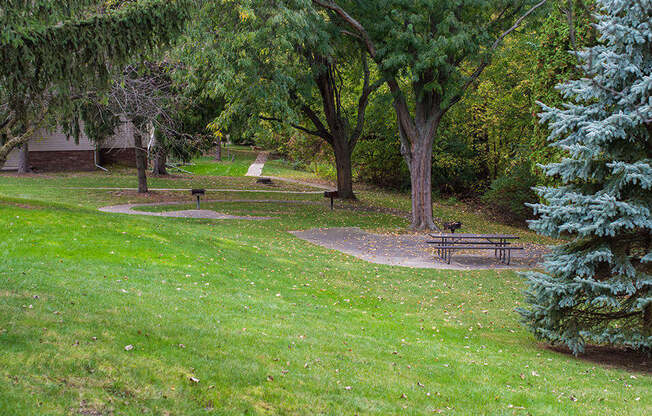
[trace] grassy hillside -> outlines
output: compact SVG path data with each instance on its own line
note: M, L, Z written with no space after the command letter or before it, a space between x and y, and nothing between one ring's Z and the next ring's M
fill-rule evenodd
M581 360L545 348L520 326L514 308L522 302L523 281L511 271L466 272L410 269L372 264L301 241L285 231L315 227L350 226L395 231L407 225L405 218L371 210L338 209L332 213L319 195L286 195L282 198L307 200L321 205L220 202L208 206L219 211L277 217L269 221L207 220L130 216L97 212L97 206L126 202L179 199L180 193L161 192L146 198L125 191L76 189L82 185L101 188L132 183L132 177L115 175L0 176L0 330L0 415L118 414L225 415L402 414L643 415L650 414L652 379L648 373ZM216 177L157 179L154 183L171 187L217 184ZM279 193L219 193L218 198L280 199ZM223 186L251 189L250 178L218 178ZM388 205L382 198L362 195L380 206ZM296 186L277 185L276 190L296 190ZM497 224L481 225L501 229Z

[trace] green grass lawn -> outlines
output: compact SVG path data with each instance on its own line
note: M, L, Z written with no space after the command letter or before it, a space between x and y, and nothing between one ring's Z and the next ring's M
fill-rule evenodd
M264 165L263 174L269 176L275 176L286 177L294 179L317 181L318 179L314 173L304 170L294 169L290 163L284 160L275 159L277 160L270 160Z
M522 301L523 281L514 272L421 270L371 264L297 239L285 231L315 227L344 226L396 230L408 224L404 218L382 213L344 209L329 211L320 195L218 194L218 198L303 199L322 205L218 202L206 206L223 212L277 217L271 221L199 220L106 214L95 210L100 205L147 200L129 193L73 188L81 183L99 187L130 182L131 178L93 174L22 178L0 174L0 372L0 415L138 415L144 413L160 415L308 415L375 414L418 415L439 413L453 415L648 415L651 407L652 376L583 360L543 348L519 323L515 309ZM380 206L402 205L402 200L362 193L361 200ZM250 187L252 183L229 177L229 186ZM175 194L160 193L149 200L171 200ZM198 177L192 180L209 185L216 178ZM481 225L477 218L479 228L504 229L498 224ZM161 184L176 183L176 179L161 179ZM444 208L455 212L455 204Z
M257 152L251 150L243 147L233 146L229 146L229 148L223 148L222 161L218 162L212 157L202 157L194 159L191 165L182 166L183 170L199 175L222 176L228 176L232 177L245 176L248 170L249 166L253 163L257 156Z
M433 215L443 221L461 221L463 225L463 231L473 233L507 233L517 235L525 242L545 244L556 244L555 240L537 235L524 227L511 226L494 222L485 213L471 207L464 203L454 200L433 200ZM404 192L382 190L361 184L356 184L355 191L359 200L357 204L382 209L388 209L398 210L408 214L411 209L410 193ZM288 162L284 160L272 160L267 163L263 171L265 175L286 177L308 182L323 183L324 181L311 172L296 169Z

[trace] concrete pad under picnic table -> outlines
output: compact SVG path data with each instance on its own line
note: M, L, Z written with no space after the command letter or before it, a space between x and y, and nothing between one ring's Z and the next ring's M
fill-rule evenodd
M507 265L500 263L491 250L462 250L454 253L450 264L443 262L435 253L434 247L427 243L429 237L425 234L379 234L367 232L355 227L344 228L319 228L301 231L293 231L292 234L301 239L326 248L342 252L372 263L417 268L447 269L460 270L489 269L523 269L536 267L548 250L542 247L527 245L525 250L519 250L512 253L511 264Z

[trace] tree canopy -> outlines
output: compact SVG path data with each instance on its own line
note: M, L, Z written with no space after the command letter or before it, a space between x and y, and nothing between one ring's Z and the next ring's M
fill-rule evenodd
M321 138L332 147L335 155L338 177L338 189L342 197L352 197L351 154L364 128L365 112L371 95L382 83L374 81L366 49L359 40L345 36L340 28L329 19L326 13L313 7L311 2L305 0L267 1L251 0L244 2L218 1L206 3L188 42L184 47L189 65L194 65L210 78L211 93L221 96L229 104L212 124L217 129L227 129L245 118L251 135L267 134L270 129L287 132L289 128Z
M401 150L411 173L413 227L417 229L436 228L432 215L431 166L433 141L443 116L455 104L461 100L465 92L479 77L490 62L492 55L505 37L520 27L524 20L542 6L546 1L517 0L453 1L429 0L408 1L402 0L354 1L312 0L316 4L330 12L345 27L365 44L368 51L377 64L393 95L402 146Z
M66 2L39 0L35 1L3 0L0 6L0 18L3 28L0 38L0 127L5 138L0 151L0 165L4 164L7 153L28 139L50 109L57 108L58 119L71 113L75 103L73 99L82 96L85 90L108 89L112 74L137 54L147 52L170 42L181 33L192 3L186 0L170 0L99 1L81 0Z

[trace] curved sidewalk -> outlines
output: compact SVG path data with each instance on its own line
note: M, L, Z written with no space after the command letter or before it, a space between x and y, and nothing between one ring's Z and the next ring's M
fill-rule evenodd
M218 219L223 220L227 219L244 220L269 220L274 218L272 217L237 216L225 214L210 210L182 210L176 211L154 212L133 210L137 207L156 206L183 205L189 204L186 202L181 203L163 203L141 204L127 204L110 206L99 208L99 211L110 213L115 213L131 215L138 215L164 217L183 218L206 219Z

